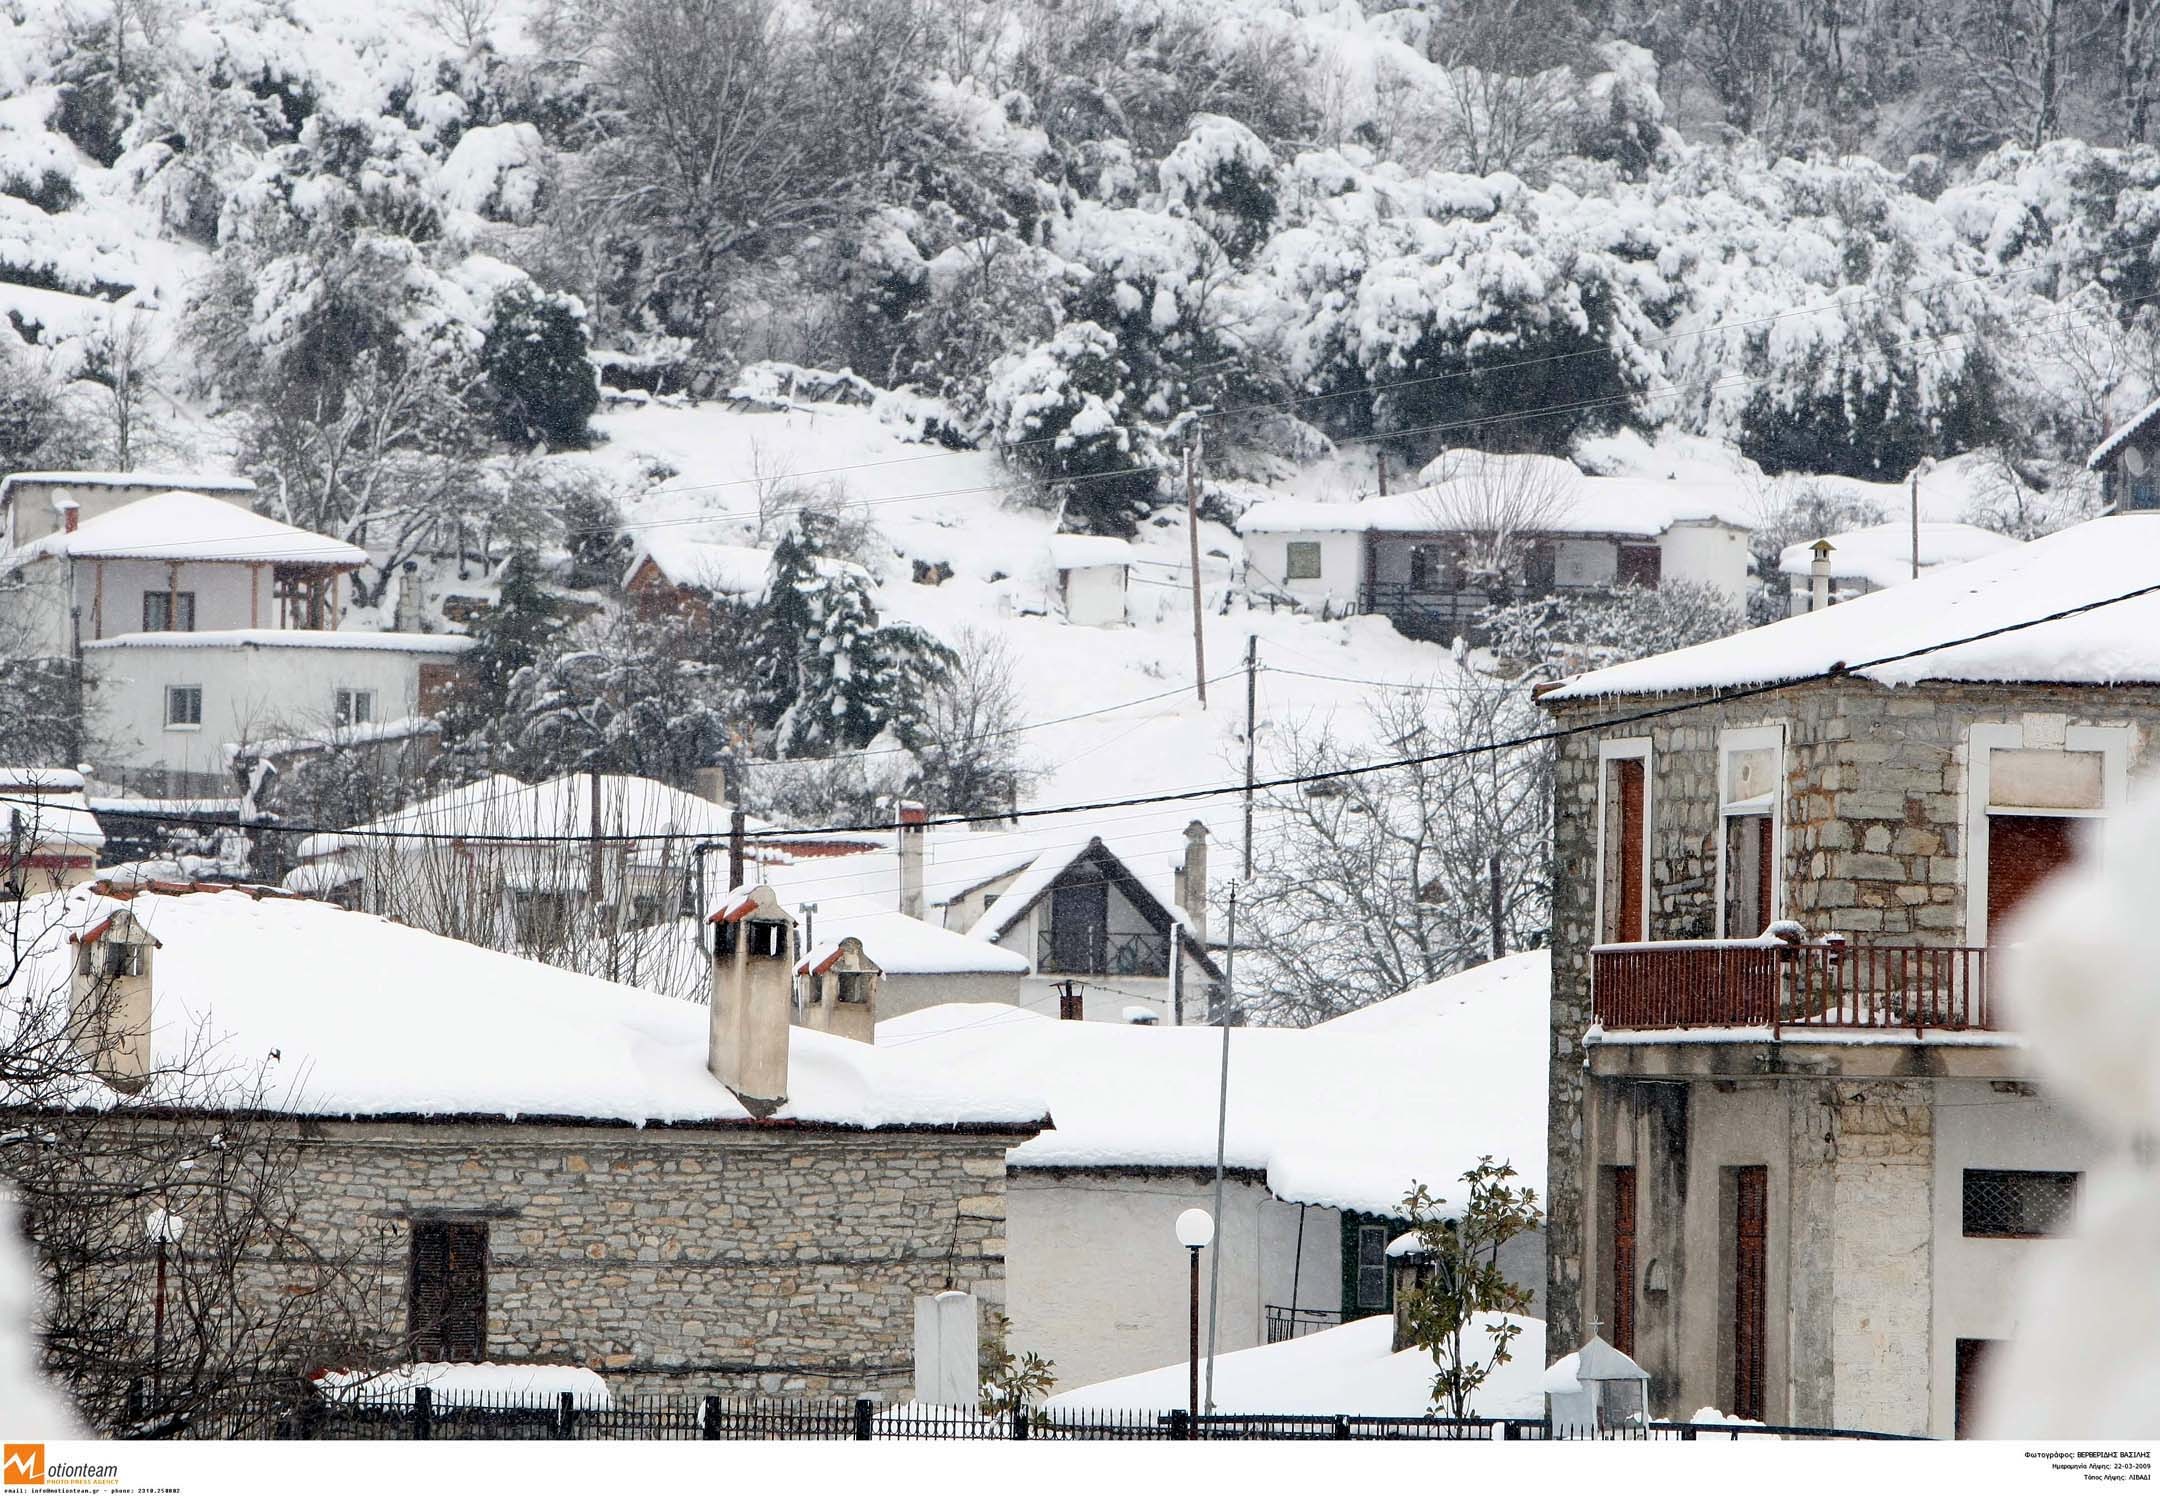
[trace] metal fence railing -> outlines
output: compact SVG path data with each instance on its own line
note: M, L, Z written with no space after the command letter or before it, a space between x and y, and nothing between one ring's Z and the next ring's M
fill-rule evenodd
M1852 1430L1753 1425L1639 1424L1599 1431L1556 1429L1544 1419L1287 1414L1208 1414L1192 1420L1185 1411L1038 1408L993 1415L974 1408L882 1403L868 1398L777 1398L728 1395L660 1395L589 1402L567 1393L551 1397L507 1395L439 1397L426 1386L387 1393L260 1395L209 1413L160 1415L140 1405L121 1437L180 1439L710 1441L741 1440L1295 1440L1538 1441L1575 1438L1696 1440L1710 1438L1888 1439L1910 1437Z
M1318 1330L1335 1327L1343 1321L1340 1310L1285 1306L1270 1304L1265 1306L1265 1325L1266 1343L1273 1344L1293 1339Z

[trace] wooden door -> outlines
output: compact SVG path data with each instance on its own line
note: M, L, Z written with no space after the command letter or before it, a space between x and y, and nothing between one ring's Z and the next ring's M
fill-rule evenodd
M1623 1353L1633 1356L1635 1345L1636 1242L1636 1169L1632 1166L1616 1166L1611 1169L1612 1207L1611 1276L1609 1290L1611 1325L1610 1344Z
M2073 860L2076 817L1998 815L1989 817L1987 912L1988 940L1995 939L2004 920L2052 874Z
M1764 1417L1767 1276L1767 1168L1761 1165L1736 1168L1733 1255L1733 1401L1729 1412L1738 1417L1759 1420Z

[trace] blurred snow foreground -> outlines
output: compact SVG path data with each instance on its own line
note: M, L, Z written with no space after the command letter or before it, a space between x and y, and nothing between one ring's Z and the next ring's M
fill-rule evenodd
M14 1203L0 1196L0 1410L5 1416L5 1430L10 1439L58 1439L82 1436L75 1419L64 1400L50 1388L38 1372L33 1313L36 1282L30 1251L18 1227Z
M2160 925L2151 914L2160 897L2160 790L2149 785L2132 811L2107 823L2079 867L2036 898L2004 953L2005 985L2016 1026L2029 1039L2041 1071L2068 1101L2127 1147L2084 1181L2075 1233L2025 1285L2015 1337L1993 1362L1981 1414L1986 1437L2082 1439L2160 1435L2160 1171L2153 1144L2160 1135Z

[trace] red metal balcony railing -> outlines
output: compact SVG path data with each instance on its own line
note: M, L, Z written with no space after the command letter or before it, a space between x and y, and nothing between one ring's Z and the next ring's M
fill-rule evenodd
M1988 950L1974 947L1865 946L1834 939L1788 943L1778 940L1659 942L1599 946L1592 949L1593 1010L1598 1024L1608 1029L1770 1028L1774 1035L1786 1028L1988 1030L1995 1027L1987 993Z

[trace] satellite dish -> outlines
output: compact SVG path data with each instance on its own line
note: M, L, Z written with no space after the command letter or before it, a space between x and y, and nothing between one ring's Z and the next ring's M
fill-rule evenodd
M2143 476L2147 469L2147 459L2141 447L2134 444L2125 448L2123 458L2125 468L2134 477Z

